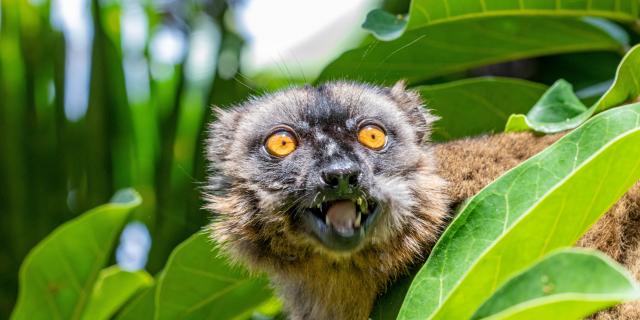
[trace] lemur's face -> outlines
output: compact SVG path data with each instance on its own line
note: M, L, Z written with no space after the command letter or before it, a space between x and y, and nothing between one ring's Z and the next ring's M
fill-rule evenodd
M405 91L401 85L386 89L348 83L332 83L317 87L291 89L250 101L232 110L221 112L218 121L212 126L208 154L214 164L214 171L210 181L209 206L218 216L213 224L214 236L221 242L235 242L246 250L273 252L283 248L312 249L322 252L350 254L370 245L387 241L395 234L405 232L426 200L420 197L418 189L430 188L419 184L432 176L432 165L427 147L423 144L431 118L423 109L416 95ZM424 223L438 224L436 220Z

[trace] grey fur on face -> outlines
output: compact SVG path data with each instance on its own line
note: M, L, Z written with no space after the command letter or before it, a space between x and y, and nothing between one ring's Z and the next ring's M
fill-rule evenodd
M423 141L433 118L423 111L421 103L405 91L402 83L391 89L379 88L361 84L338 82L315 87L309 86L287 90L252 100L230 111L219 111L219 121L212 126L208 154L214 164L215 172L210 181L210 193L229 193L229 188L240 187L252 207L242 219L249 221L256 215L273 215L294 238L308 238L299 242L322 248L322 244L307 235L300 216L304 214L300 209L311 207L326 187L321 174L329 168L352 167L359 173L358 189L381 206L380 222L370 231L358 249L370 243L388 240L390 233L401 231L411 211L420 202L415 200L410 185L416 182L415 169L424 156ZM272 157L265 149L264 142L269 134L281 127L291 128L298 142L297 150L283 158ZM358 129L364 123L374 123L385 129L387 136L386 146L381 150L372 150L358 143Z
M210 228L212 237L230 258L255 270L268 272L285 301L299 301L307 306L295 310L305 310L320 317L339 316L368 309L376 292L393 276L402 273L410 263L426 253L441 231L447 211L447 202L444 192L444 181L437 176L431 150L427 140L431 123L435 120L425 109L417 93L406 90L403 83L387 88L347 82L334 82L315 87L307 86L285 90L251 100L228 110L217 109L218 118L210 128L210 137L207 143L207 154L212 164L205 200L214 217ZM295 151L282 157L273 156L265 147L268 137L284 129L297 143ZM364 146L358 139L359 130L371 124L385 133L387 142L379 149ZM353 296L336 282L341 276L358 278L366 275L367 279L354 280L369 291L366 299ZM364 305L355 309L345 306L344 310L322 305L327 299L318 300L313 298L325 295L324 290L330 290L335 299ZM320 287L314 281L323 276L329 277Z

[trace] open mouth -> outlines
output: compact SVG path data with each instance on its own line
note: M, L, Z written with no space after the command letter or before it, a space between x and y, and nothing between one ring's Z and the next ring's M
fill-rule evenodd
M338 251L346 251L354 249L361 243L365 236L367 231L376 219L380 210L377 202L364 196L331 199L315 203L311 208L307 208L303 217L307 228L311 229L313 235L323 244L330 249Z

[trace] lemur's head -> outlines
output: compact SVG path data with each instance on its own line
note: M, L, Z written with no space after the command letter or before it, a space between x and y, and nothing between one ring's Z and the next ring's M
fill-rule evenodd
M425 109L417 93L406 90L402 82L389 89L348 82L333 82L316 87L309 86L290 89L250 100L232 109L218 110L217 121L212 124L207 146L212 168L205 197L215 217L211 227L213 237L237 259L254 265L267 260L273 263L293 263L314 256L333 261L354 261L362 258L381 259L380 255L401 255L403 260L413 259L437 238L445 212L442 180L437 177L428 139L430 126L434 119Z

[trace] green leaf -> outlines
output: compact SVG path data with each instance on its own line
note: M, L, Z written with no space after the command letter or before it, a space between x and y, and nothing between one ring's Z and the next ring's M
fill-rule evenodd
M508 122L505 131L523 131L530 130L547 133L552 133L574 128L581 124L594 114L622 104L640 101L640 77L637 72L640 68L640 45L637 45L628 52L622 60L617 70L614 82L604 95L591 107L587 109L574 95L570 84L560 80L550 89L525 117L519 116Z
M636 20L639 14L639 5L637 1L602 0L595 1L585 0L559 0L551 1L529 0L415 0L411 2L409 28L416 28L421 26L458 20L491 16L538 16L542 15L557 16L584 16L599 17L616 20L623 22L632 22Z
M622 60L616 72L614 83L609 89L594 106L595 110L594 112L598 112L627 103L636 102L640 102L640 76L639 72L640 68L640 45L636 45L631 49L629 51Z
M91 297L84 312L83 319L110 319L120 308L124 304L139 291L151 286L154 280L146 271L129 272L125 271L116 266L112 266L101 271L93 289Z
M411 270L407 276L403 276L396 280L389 286L384 294L377 298L369 318L373 320L378 320L395 319L399 312L401 306L408 290L418 270Z
M394 15L381 9L375 9L368 13L365 21L362 25L362 28L370 31L377 38L383 40L391 40L400 36L404 30L407 23L407 17L400 15Z
M563 0L549 1L527 0L458 0L454 1L448 0L413 0L411 3L407 29L411 30L435 24L464 20L490 17L511 16L527 16L576 17L580 16L589 17L596 17L631 23L637 19L640 11L640 5L634 1L604 0L597 1L583 0ZM375 27L365 28L382 40L392 40L400 36L404 30L405 25L399 28L395 27L398 23L387 17L375 19ZM392 29L397 28L394 33L389 33L384 37L379 37L378 30ZM383 10L377 9L370 12L379 11Z
M640 290L635 281L624 268L600 252L575 248L557 251L549 255L533 266L510 280L498 290L494 294L474 315L471 319L581 319L597 311L622 302L640 298Z
M527 127L532 128L536 131L546 133L553 133L574 128L585 121L590 115L587 108L578 98L573 91L572 85L561 79L556 82L541 98L528 113L524 120ZM511 125L506 128L516 127L516 131L523 131L512 123ZM521 118L513 118L520 120Z
M555 82L553 86L547 91L528 113L527 117L540 124L551 123L558 123L574 117L585 112L587 108L578 98L574 93L572 85L562 79Z
M575 243L588 228L640 178L640 109L640 103L614 109L596 116L543 151L505 174L482 190L465 205L437 243L428 259L415 278L400 311L399 319L423 319L430 315L432 319L467 319L490 294L509 278L552 250Z
M337 78L344 78L390 84L399 79L407 79L411 84L439 76L467 70L478 66L532 57L562 53L601 50L620 51L623 45L607 31L591 23L577 19L563 19L543 17L495 17L487 19L464 20L453 23L434 25L407 31L402 37L390 42L382 42L375 40L363 46L346 52L327 66L319 77L319 82Z
M107 262L117 238L131 211L141 203L141 199L135 191L129 189L118 192L113 198L113 202L96 208L60 226L35 247L26 258L20 270L20 290L17 305L12 316L13 319L80 319L87 304L100 271Z
M263 320L274 319L272 320L281 319L286 319L286 316L283 312L283 304L281 300L274 296L259 306L254 310L249 310L246 314L241 317L235 317L235 319L247 318L251 318L253 320Z
M531 128L527 122L527 120L526 115L520 114L513 114L508 118L507 123L505 127L505 132L523 132L531 130Z
M126 305L116 317L117 320L153 320L155 317L155 294L157 286L157 281L152 286L145 289Z
M246 315L272 297L271 291L268 287L268 280L263 277L257 278L249 276L245 271L229 266L227 261L221 257L215 246L204 233L197 233L181 244L173 251L158 284L156 295L156 319L233 319L237 317Z
M546 86L532 82L516 79L493 77L484 77L461 80L442 84L416 87L415 90L419 91L426 102L428 108L441 118L435 125L433 132L432 139L436 141L443 141L463 137L472 136L489 132L498 132L503 129L510 114L524 112L530 108L545 91Z

